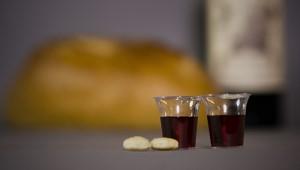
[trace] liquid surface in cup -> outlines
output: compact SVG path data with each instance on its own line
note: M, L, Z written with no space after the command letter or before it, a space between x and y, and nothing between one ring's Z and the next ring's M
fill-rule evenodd
M198 118L197 116L182 116L178 117L166 116L167 117L162 117L160 118L161 122L162 132L163 137L167 137L176 139L179 143L179 147L182 148L195 147L196 139L197 124Z
M215 115L213 116L209 115L207 116L208 120L209 130L210 134L211 144L213 146L238 146L243 145L245 120L245 115Z

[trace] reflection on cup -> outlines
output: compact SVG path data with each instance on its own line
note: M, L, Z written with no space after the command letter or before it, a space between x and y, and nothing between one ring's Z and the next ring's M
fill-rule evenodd
M179 148L184 148L195 147L197 130L198 113L199 109L199 104L201 99L199 97L187 96L161 96L157 97L154 97L161 115L160 117L162 133L162 136L176 139L179 143Z
M208 121L209 129L210 136L211 146L215 147L218 146L224 147L229 146L239 146L243 145L244 139L244 131L245 123L246 107L250 94L246 93L239 94L218 94L214 95L214 94L203 96L202 98L206 106L206 112Z

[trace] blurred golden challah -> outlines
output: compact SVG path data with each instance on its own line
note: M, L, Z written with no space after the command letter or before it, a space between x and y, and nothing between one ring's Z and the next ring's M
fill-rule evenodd
M163 45L151 42L106 39L86 36L78 36L51 41L43 45L32 54L19 75L14 86L10 90L7 100L7 107L8 121L12 127L23 128L155 128L159 127L159 114L152 97L160 95L198 95L214 91L213 86L207 76L195 60ZM200 124L205 123L203 114L200 118Z

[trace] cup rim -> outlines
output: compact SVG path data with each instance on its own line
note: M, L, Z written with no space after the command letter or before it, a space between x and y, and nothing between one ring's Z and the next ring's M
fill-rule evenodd
M219 98L226 100L235 99L246 98L251 96L251 94L247 92L240 93L230 92L227 92L223 93L212 93L205 95L200 96L204 98L208 97Z
M153 98L157 100L166 99L187 99L192 100L190 99L195 100L199 99L200 101L201 97L202 96L179 96L181 95L177 96L173 95L175 96L154 96Z

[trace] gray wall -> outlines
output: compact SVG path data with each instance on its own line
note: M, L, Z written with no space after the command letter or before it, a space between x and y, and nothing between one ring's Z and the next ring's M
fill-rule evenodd
M79 33L87 33L108 36L113 36L156 39L164 41L176 47L179 47L192 54L196 51L193 47L194 38L191 32L193 26L194 18L192 15L197 4L196 0L84 0L28 0L24 1L12 0L1 0L0 6L0 100L3 100L7 88L14 79L16 72L26 58L26 54L30 52L34 46L50 38ZM300 43L299 34L300 27L299 23L300 11L298 9L299 1L293 0L287 0L287 57L287 82L285 90L286 98L284 113L286 125L290 127L297 127L300 123L300 86L300 69L298 65L300 64L300 47L298 47ZM2 111L0 119L3 123L4 114Z

